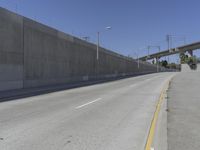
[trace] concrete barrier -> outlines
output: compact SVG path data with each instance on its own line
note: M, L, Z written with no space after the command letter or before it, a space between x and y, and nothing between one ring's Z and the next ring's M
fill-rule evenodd
M153 65L144 62L140 62L140 66L138 69L137 61L100 47L99 52L99 61L96 60L96 45L82 40L49 27L29 19L13 13L0 7L0 91L15 89L26 88L57 85L61 84L76 83L82 81L100 80L110 78L148 73L152 73L157 71L157 67ZM162 67L160 70L165 71Z
M181 64L181 72L199 72L200 70L200 64L197 64L197 68L195 70L191 69L189 65L187 64Z

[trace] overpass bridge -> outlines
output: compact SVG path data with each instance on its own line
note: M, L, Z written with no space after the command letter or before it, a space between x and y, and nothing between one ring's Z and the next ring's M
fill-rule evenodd
M167 50L152 54L145 56L144 56L140 58L139 59L143 61L150 60L155 58L158 59L165 56L173 55L179 53L183 53L188 52L192 55L193 55L193 51L199 49L200 49L200 42L197 42L193 43L181 46L174 48L172 48Z

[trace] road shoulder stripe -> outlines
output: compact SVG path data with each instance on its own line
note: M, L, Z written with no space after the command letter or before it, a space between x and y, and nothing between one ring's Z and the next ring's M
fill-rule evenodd
M156 106L156 109L152 120L151 125L147 139L146 145L145 146L145 150L151 150L152 148L153 141L155 133L156 125L158 118L162 103L165 98L166 91L168 90L170 82L171 82L172 78L171 78L164 86L161 92L158 102Z

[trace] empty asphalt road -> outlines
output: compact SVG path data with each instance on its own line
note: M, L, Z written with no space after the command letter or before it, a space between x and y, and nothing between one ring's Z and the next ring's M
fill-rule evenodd
M111 82L73 89L27 98L6 102L0 103L0 149L3 150L143 150L145 145L152 119L161 90L164 85L175 73L159 73L157 74L150 74Z

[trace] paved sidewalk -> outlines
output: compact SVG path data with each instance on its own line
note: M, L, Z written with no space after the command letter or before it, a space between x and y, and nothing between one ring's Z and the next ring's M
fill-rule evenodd
M172 82L169 89L168 98L169 96L168 103L168 149L171 150L195 150L200 149L200 72L190 72L186 73L181 73L176 75L172 81Z

